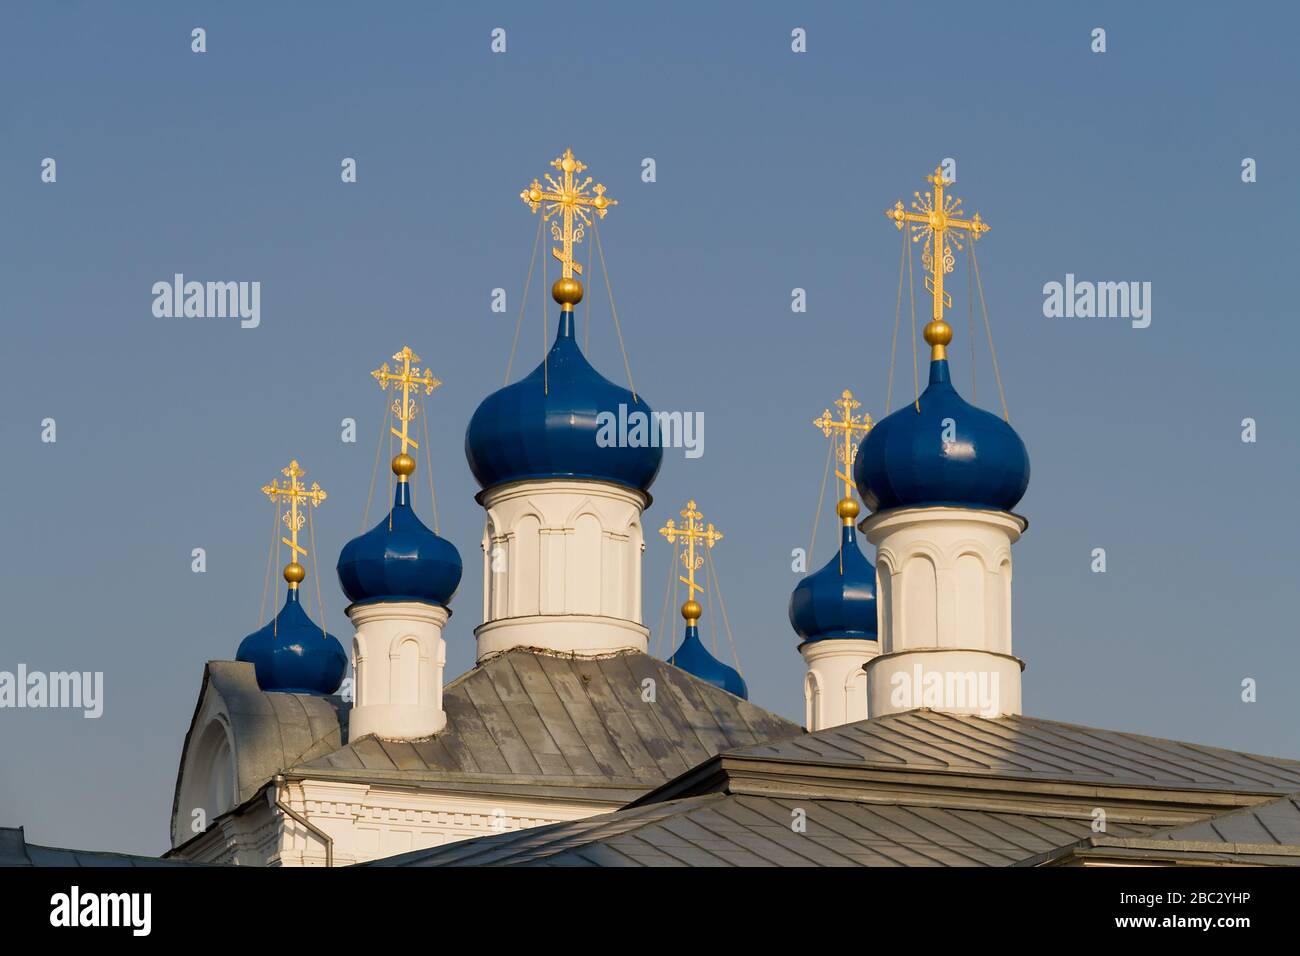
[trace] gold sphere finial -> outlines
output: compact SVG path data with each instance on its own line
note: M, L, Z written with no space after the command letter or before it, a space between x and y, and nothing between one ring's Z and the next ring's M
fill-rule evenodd
M932 347L932 359L939 360L946 358L946 346L951 342L953 335L952 327L941 318L933 320L926 325L923 332L924 340Z
M695 624L699 619L702 614L702 608L699 602L689 598L681 607L681 613L688 625Z
M939 345L945 346L951 342L953 335L952 327L942 319L930 321L925 327L923 334L926 342L932 346Z
M582 301L584 293L582 284L578 279L570 277L557 279L552 288L552 296L555 301L565 307L564 311L572 311L572 306Z
M289 583L290 587L295 587L305 579L306 573L305 567L295 561L286 565L283 572L284 579Z
M394 474L398 476L400 480L404 480L416 470L416 460L410 455L404 452L399 454L392 459L391 467Z
M844 520L846 524L851 524L853 519L860 513L860 507L855 499L850 496L847 496L838 502L836 510L839 517Z

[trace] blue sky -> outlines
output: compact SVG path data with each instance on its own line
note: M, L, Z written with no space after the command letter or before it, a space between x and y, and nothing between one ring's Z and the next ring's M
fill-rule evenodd
M947 156L957 160L957 195L993 225L978 253L1011 420L1028 445L1034 473L1021 509L1031 526L1015 550L1014 651L1025 660L1026 713L1297 758L1296 514L1294 249L1284 226L1296 219L1295 8L1282 4L872 4L441 5L21 3L0 10L0 310L0 445L6 454L0 512L1 669L104 671L104 717L62 711L0 711L0 825L26 824L32 842L152 852L164 850L177 762L206 659L229 659L258 620L272 512L258 489L295 456L330 493L315 522L328 628L350 636L333 568L340 546L360 529L385 399L366 373L408 343L445 383L429 403L442 532L460 548L467 570L448 630L448 677L470 667L480 608L480 512L461 444L475 406L502 382L536 223L517 193L568 145L620 202L601 229L636 387L655 408L705 413L705 455L668 451L646 524L657 528L692 496L727 536L713 553L753 701L800 719L802 663L786 618L792 548L808 546L826 445L811 421L847 387L882 418L899 269L899 235L881 213ZM195 279L261 281L261 324L153 317L151 285L178 272ZM1070 274L1081 280L1151 282L1152 324L1044 318L1043 285ZM602 281L589 282L591 360L609 379L625 379ZM536 364L556 321L535 283L513 376ZM971 398L965 272L953 273L953 380ZM646 621L657 626L670 548L650 535L644 569ZM912 397L905 297L893 406ZM979 404L996 409L992 370L981 331L976 364ZM830 488L812 567L835 546ZM359 182L340 183L341 158L357 159ZM358 443L339 441L342 418L358 420ZM808 53L790 52L792 28L807 29ZM40 182L42 158L57 159L58 183ZM489 52L492 28L507 30L507 53ZM190 52L193 27L206 28L208 53ZM1090 52L1092 28L1107 29L1107 53ZM206 548L208 572L190 572L192 548ZM1258 702L1240 702L1245 677L1259 680ZM1241 442L1242 418L1258 420L1258 442ZM507 314L489 311L495 287L509 293ZM45 417L58 421L57 444L39 441ZM1089 571L1095 547L1107 549L1107 574ZM1241 182L1242 158L1258 161L1258 182ZM807 290L807 313L790 312L794 287ZM643 158L656 160L657 182L641 182Z

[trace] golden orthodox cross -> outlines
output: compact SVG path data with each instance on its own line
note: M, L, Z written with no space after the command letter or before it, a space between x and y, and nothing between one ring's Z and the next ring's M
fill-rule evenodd
M298 544L298 534L305 521L304 511L308 507L318 507L328 496L315 481L308 490L301 479L306 473L295 459L281 473L287 478L282 486L276 478L260 490L277 504L287 501L290 509L283 514L283 521L289 530L290 536L280 538L291 550L291 562L284 568L283 575L290 589L296 589L305 576L305 568L297 560L298 555L306 555L307 551Z
M843 482L844 496L837 505L837 512L847 526L860 511L853 496L852 468L859 444L856 434L865 435L875 425L868 413L856 414L854 410L860 407L861 403L855 400L851 391L846 389L835 403L841 411L841 418L832 418L830 410L826 409L819 418L813 421L814 426L820 428L825 436L829 437L837 431L835 440L840 452L836 473Z
M952 336L951 328L943 321L943 309L952 307L952 297L944 291L944 275L953 270L954 257L949 244L949 233L954 230L968 232L974 241L990 229L977 212L970 220L961 218L961 200L945 193L946 186L941 167L937 167L934 174L926 177L933 189L925 195L915 192L911 211L906 211L901 200L885 212L901 232L906 222L912 224L912 242L927 240L922 265L931 273L926 279L926 287L933 297L932 319L924 331L926 341L932 346L932 359L946 359L946 347ZM959 240L954 236L951 241L959 251L963 248Z
M572 279L575 273L582 275L582 266L573 258L573 246L584 239L585 229L591 222L587 209L594 210L597 216L603 219L609 208L618 202L605 196L605 187L597 182L589 194L592 176L580 181L576 175L588 168L575 158L571 149L567 149L562 157L554 159L550 165L563 174L560 180L546 173L547 188L536 178L520 195L534 213L544 204L543 221L551 222L551 238L562 244L561 248L552 248L552 256L562 264L562 279ZM558 213L561 222L552 221Z
M393 459L392 469L400 482L405 482L414 470L416 461L407 454L408 446L419 449L419 443L409 435L409 424L414 419L417 409L416 400L410 396L413 389L418 395L420 388L426 396L442 384L428 369L421 371L417 364L422 360L409 347L405 347L393 356L393 361L402 363L400 369L391 372L387 362L370 373L379 383L382 390L386 390L390 385L401 388L402 394L400 399L394 398L391 409L401 424L401 430L390 425L390 433L401 440L400 454Z
M679 580L688 586L688 598L682 607L682 614L688 625L695 625L703 610L695 598L695 592L704 590L695 581L695 572L703 565L703 557L697 553L697 542L710 549L724 536L710 523L704 525L695 501L689 500L685 509L679 513L687 522L679 529L672 518L658 531L672 544L680 537L686 542L686 548L681 555L681 560L687 571L687 576L679 576Z

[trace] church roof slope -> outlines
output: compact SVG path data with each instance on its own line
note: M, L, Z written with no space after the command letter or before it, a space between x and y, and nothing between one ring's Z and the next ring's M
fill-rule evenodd
M371 866L695 866L1005 866L1079 839L1089 833L1090 821L1083 818L903 805L876 805L843 800L797 799L716 793L642 806L574 821L474 839L367 863ZM1110 832L1121 835L1148 833L1151 828L1114 824ZM792 826L802 813L801 832Z
M889 769L1047 781L1102 784L1176 790L1201 790L1252 793L1287 793L1300 789L1300 761L1238 752L1225 749L1021 716L981 717L955 715L922 709L856 722L805 735L730 750L727 756L845 767Z
M90 851L43 846L27 843L23 828L0 827L0 867L130 867L185 866L196 865L188 861L168 859L107 851Z
M658 659L635 651L594 658L581 658L529 648L515 648L488 659L445 687L446 728L428 739L407 742L387 741L368 736L293 769L299 775L437 782L459 788L554 792L566 787L600 800L626 801L684 773L722 751L801 733L800 726L737 698Z
M1209 865L1300 866L1300 794L1293 794L1265 803L1215 815L1206 819L1141 836L1126 837L1112 833L1091 836L1021 861L1019 866L1052 866L1125 863L1170 865L1179 864Z
M1190 841L1212 843L1288 846L1300 853L1300 793L1294 793L1273 801L1220 814L1198 822L1171 829L1161 834L1161 838L1176 841Z

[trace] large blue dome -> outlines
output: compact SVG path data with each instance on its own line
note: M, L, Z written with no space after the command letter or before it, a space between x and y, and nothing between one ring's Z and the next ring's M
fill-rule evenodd
M869 509L876 511L905 507L941 505L1010 511L1025 494L1030 474L1028 454L1022 439L1004 420L964 401L951 385L947 359L931 361L929 383L916 404L909 404L876 424L863 441L855 459L854 475L859 493Z
M789 607L789 618L792 626L801 639L806 642L834 639L877 639L876 577L874 568L860 550L856 532L851 524L842 528L841 547L825 566L801 580L792 594Z
M284 606L271 623L244 638L239 647L235 660L254 664L259 687L264 691L278 691L326 695L334 693L341 683L349 660L342 646L334 636L324 633L321 627L312 622L300 604L298 588L290 588Z
M605 379L589 364L573 337L573 312L561 312L558 334L546 360L525 378L488 396L477 409L467 429L465 449L470 468L483 489L516 480L547 478L582 478L608 481L645 492L654 481L662 461L662 447L602 446L597 440L599 414L608 412L618 420L628 419L628 436L636 440L634 413L641 412L647 424L640 434L648 440L651 411L646 403ZM626 408L626 416L620 414L620 405Z
M418 601L446 606L457 589L463 572L462 562L456 547L424 526L411 507L409 482L399 481L396 486L392 511L373 529L347 543L342 550L337 565L337 573L343 590L350 601L356 604L379 601Z
M683 642L669 658L667 662L702 680L743 699L748 697L746 683L737 670L716 659L704 646L699 637L698 626L688 624Z

